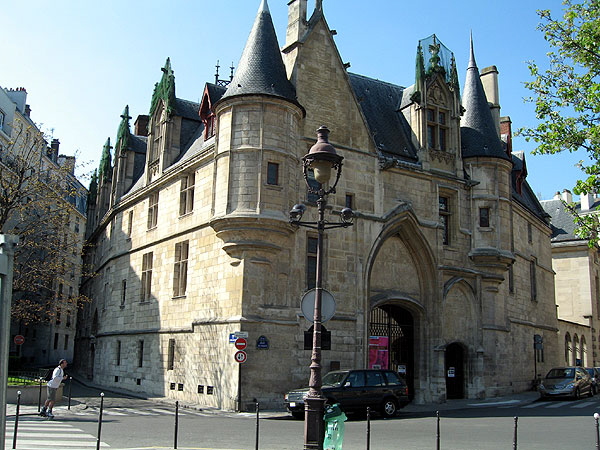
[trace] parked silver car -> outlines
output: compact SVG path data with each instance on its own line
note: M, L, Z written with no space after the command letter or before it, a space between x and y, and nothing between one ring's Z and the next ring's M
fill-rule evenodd
M591 378L585 369L580 367L560 367L551 369L539 385L539 390L541 398L556 397L570 397L578 399L584 395L593 396L592 382Z

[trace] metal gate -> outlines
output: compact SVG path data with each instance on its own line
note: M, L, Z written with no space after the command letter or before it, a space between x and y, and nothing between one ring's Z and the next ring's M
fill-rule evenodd
M390 369L398 372L406 379L409 389L409 393L412 399L414 392L414 323L412 315L408 310L396 305L383 305L373 309L370 314L369 333L369 368L377 367Z

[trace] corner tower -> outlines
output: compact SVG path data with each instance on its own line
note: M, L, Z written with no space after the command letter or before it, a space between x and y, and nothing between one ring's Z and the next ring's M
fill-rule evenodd
M484 295L490 295L489 299L484 299L484 326L503 326L505 318L504 309L504 300L490 294L498 289L498 285L502 282L509 267L514 261L512 250L511 191L512 187L511 180L512 162L500 139L480 77L474 54L472 37L470 47L470 56L462 100L465 111L461 121L461 134L462 154L465 170L472 182L471 195L471 249L468 256L478 268L487 275L483 277Z
M226 91L214 107L217 120L216 147L216 185L212 226L225 243L224 248L232 257L243 258L246 253L269 253L280 248L280 244L272 242L273 236L287 237L290 233L288 224L287 212L291 206L288 201L293 195L295 180L290 180L298 166L297 130L305 112L296 100L295 89L287 77L267 1L262 0L250 34L233 78Z

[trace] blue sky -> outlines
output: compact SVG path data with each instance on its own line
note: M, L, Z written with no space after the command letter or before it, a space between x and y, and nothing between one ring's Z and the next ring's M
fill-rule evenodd
M122 110L128 104L132 118L148 113L154 84L159 81L165 60L170 57L176 80L176 95L181 98L199 102L205 82L213 82L216 60L221 61L220 78L228 76L231 63L237 65L261 0L173 0L167 3L156 0L112 0L75 2L30 0L25 2L10 1L3 5L3 40L1 57L0 86L9 88L26 87L32 111L32 119L61 143L61 154L78 154L79 161L87 163L79 172L88 172L97 166L106 137L114 141ZM555 17L561 16L562 6L560 0L530 1L432 0L426 2L391 0L323 0L325 16L330 28L338 31L335 39L343 61L350 62L352 72L405 86L413 85L415 53L418 41L434 33L455 54L461 85L464 81L469 53L469 34L473 33L475 53L479 69L495 64L499 71L501 114L511 116L514 131L522 126L532 126L536 123L532 104L524 103L523 98L530 95L522 83L530 79L525 61L534 60L544 66L549 47L536 27L540 21L535 10L541 7L550 9ZM514 142L514 150L527 152L528 180L537 196L547 200L558 190L571 189L582 173L574 165L586 155L565 154L549 156L531 156L534 145L518 137ZM288 0L268 0L280 44L284 44ZM314 0L309 0L309 15L314 6Z

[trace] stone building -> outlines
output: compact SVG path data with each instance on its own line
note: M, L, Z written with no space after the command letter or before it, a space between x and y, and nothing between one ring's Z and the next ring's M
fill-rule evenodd
M52 139L49 145L44 134L32 119L25 88L10 89L0 88L0 169L2 197L0 201L0 214L4 220L1 232L19 235L20 241L15 253L15 272L13 287L10 354L21 365L37 367L56 364L62 357L71 361L73 356L82 261L81 257L86 225L86 205L87 191L75 176L75 157L59 154L59 139ZM18 335L25 337L23 345L16 345L13 338Z
M149 114L139 116L131 133L129 110L124 111L113 154L108 140L88 211L89 260L97 273L81 286L94 301L81 313L77 355L80 370L101 384L228 409L243 408L255 398L266 407L281 407L285 390L307 384L311 354L304 341L310 326L300 311L300 298L314 283L316 233L290 225L288 212L298 201L307 205L306 221L316 218L315 200L307 193L300 160L315 142L315 130L325 123L331 131L330 141L345 160L336 194L329 195L326 219L332 222L346 205L356 211L355 226L326 233L323 286L334 295L338 309L326 324L323 369L381 366L403 372L416 402L489 397L531 388L535 364L543 369L553 365L558 346L549 224L527 181L524 160L512 154L509 117L500 117L497 68L477 69L473 48L461 97L454 55L434 35L417 42L415 77L408 88L349 72L338 52L319 0L309 18L306 0L290 0L285 46L280 50L266 1L262 1L233 80L205 84L200 105L176 97L173 69L168 59L155 90ZM231 335L248 333L247 362L236 363ZM533 353L534 335L543 337L544 352Z
M552 200L545 200L540 203L551 217L552 235L552 265L555 272L555 290L559 331L559 360L561 364L594 367L600 365L600 350L598 346L600 339L600 267L598 247L589 247L588 240L580 237L575 232L576 226L572 212L566 207L564 202L574 206L577 214L596 214L595 209L600 205L600 201L594 193L582 194L579 202L574 202L570 191L565 190L561 193L557 192Z

